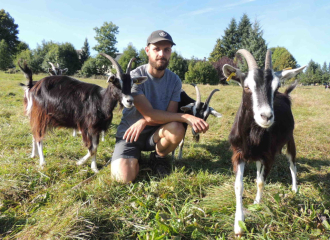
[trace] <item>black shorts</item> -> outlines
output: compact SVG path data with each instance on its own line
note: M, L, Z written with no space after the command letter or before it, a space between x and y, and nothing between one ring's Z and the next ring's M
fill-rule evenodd
M114 152L111 161L113 161L117 159L123 158L127 159L132 158L140 159L141 155L141 151L154 151L155 149L156 144L153 139L154 135L154 133L158 130L160 126L155 126L152 130L147 132L148 133L141 134L136 142L125 142L127 141L121 138L116 138L116 142Z

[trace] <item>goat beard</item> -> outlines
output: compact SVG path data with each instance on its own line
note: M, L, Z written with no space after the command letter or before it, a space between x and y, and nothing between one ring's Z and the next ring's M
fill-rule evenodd
M159 58L154 61L150 59L149 60L150 65L155 69L161 71L165 70L169 64L169 60L168 60L165 58ZM164 60L164 62L157 62L157 60Z

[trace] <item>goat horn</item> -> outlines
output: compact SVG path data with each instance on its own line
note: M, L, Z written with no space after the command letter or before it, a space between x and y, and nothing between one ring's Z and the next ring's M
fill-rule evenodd
M249 68L249 71L255 69L259 68L258 67L258 66L255 59L254 58L250 52L244 49L239 49L241 50L238 50L236 54L238 53L242 55L246 60Z
M209 96L206 100L203 106L203 109L206 109L207 108L212 97L215 92L220 91L219 89L213 89Z
M265 62L265 70L269 69L270 71L272 68L272 62L271 57L272 53L271 50L267 50Z
M190 84L195 87L196 91L196 100L195 105L197 109L200 107L201 101L201 97L199 89L197 85L195 84Z
M51 62L47 62L52 66L52 68L55 72L55 67L53 63Z
M114 59L110 56L104 53L98 53L101 55L109 59L114 66L117 72L117 77L121 79L122 79L123 71L122 69L115 59Z
M129 74L131 70L131 66L132 62L136 60L137 59L133 57L133 59L132 57L129 63L128 62L128 66L126 72L128 74Z

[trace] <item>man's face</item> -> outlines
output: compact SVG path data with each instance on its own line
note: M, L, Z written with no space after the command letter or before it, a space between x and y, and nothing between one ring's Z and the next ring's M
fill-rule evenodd
M172 45L170 42L166 41L161 41L153 44L149 44L145 49L148 57L150 65L157 70L165 70L167 67L169 63L170 57L171 55Z

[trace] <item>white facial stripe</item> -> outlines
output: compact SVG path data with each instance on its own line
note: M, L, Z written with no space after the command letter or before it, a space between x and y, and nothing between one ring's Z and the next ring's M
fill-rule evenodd
M277 88L276 81L278 85L278 82L276 80L272 82L272 93L270 106L268 103L267 98L266 96L266 102L258 98L260 97L264 98L264 96L260 96L260 93L257 92L256 81L255 83L254 76L256 75L255 70L250 70L247 77L244 83L244 87L248 87L252 93L252 107L254 114L254 118L257 124L262 127L264 128L268 128L269 127L273 124L274 120L274 114L272 109L274 92ZM267 94L266 92L265 95Z

